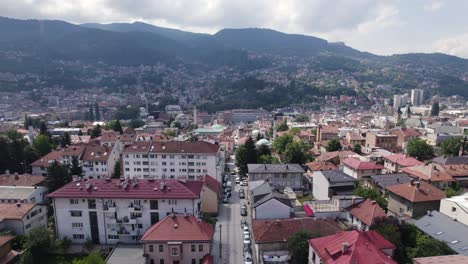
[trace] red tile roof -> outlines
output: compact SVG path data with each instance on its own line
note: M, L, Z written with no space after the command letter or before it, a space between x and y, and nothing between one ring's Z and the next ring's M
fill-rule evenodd
M109 148L105 146L93 145L90 145L86 146L85 150L81 159L85 161L102 161L100 162L108 161L112 149Z
M173 216L169 215L163 219L147 229L140 240L144 242L161 241L205 241L207 242L212 241L214 231L212 226L209 224L197 219L195 216L191 215L186 216L180 215Z
M426 181L437 182L451 182L455 181L452 176L446 170L444 166L436 163L430 164L410 167L401 169L402 171L410 175L410 176L419 178Z
M317 161L328 161L332 159L337 157L341 160L353 155L357 155L357 153L350 151L337 151L333 152L328 152L324 153L318 157L317 156Z
M419 161L416 159L412 157L410 157L404 154L394 154L392 155L384 156L384 159L387 159L392 162L404 167L408 167L422 165L425 163Z
M421 133L418 131L414 129L410 128L399 128L401 129L396 129L401 132L401 134L405 137L416 137L421 136Z
M159 179L154 180L144 179L138 180L138 184L134 185L134 180L128 180L127 189L124 181L116 179L109 180L101 179L92 179L90 180L81 180L69 183L52 193L47 197L56 198L100 198L145 199L198 199L203 185L203 181L182 181L170 179L163 180Z
M375 222L373 221L378 218L382 218L386 217L386 215L382 208L374 201L368 198L363 201L359 203L353 205L348 208L348 210L352 215L360 220L368 226L373 226L371 225Z
M84 152L86 145L72 145L67 147L63 149L62 150L62 157L63 155L72 156L79 156Z
M385 249L397 249L392 243L388 241L375 231L360 231L354 230L352 231L340 232L330 236L312 239L308 240L309 244L324 263L331 264L352 264L356 263L363 264L394 264L398 263L382 252ZM349 247L347 251L343 254L343 243L348 243Z
M423 181L419 183L420 187L418 188L416 183L413 184L409 183L387 186L388 191L409 201L414 202L418 202L437 201L442 199L446 197L444 192L430 184Z
M340 230L340 229L334 220L330 219L297 218L293 219L260 220L253 220L252 224L253 226L253 233L256 244L265 243L285 242L294 234L301 230L305 230L314 234L318 234L323 236L333 234Z
M342 161L343 164L356 170L377 170L385 168L381 165L377 164L374 162L364 162L356 158L348 157Z
M124 150L125 153L140 153L144 152L161 153L169 153L167 154L176 153L185 153L189 154L204 153L217 153L219 149L218 145L203 141L190 142L174 141L167 142L138 142L128 146Z
M221 186L219 182L215 179L212 177L208 175L204 176L199 179L204 182L204 186L205 185L210 189L216 193L219 194L221 193Z
M331 170L336 170L337 168L333 163L326 161L314 161L316 162L311 162L304 164L312 171Z
M17 204L9 203L0 203L0 221L2 221L6 219L13 220L19 220L23 218L36 204L22 203L18 204L20 205L18 208Z
M57 161L61 160L62 156L62 155L61 151L55 150L49 153L37 160L32 163L31 166L35 166L48 167L53 161Z
M0 175L0 186L36 186L44 182L45 181L45 177L41 176L33 176L29 174L4 174Z

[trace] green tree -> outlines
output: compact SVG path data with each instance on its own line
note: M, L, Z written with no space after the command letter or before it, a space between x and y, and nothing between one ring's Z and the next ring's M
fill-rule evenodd
M93 139L98 137L101 136L101 127L99 124L97 125L91 130L90 137Z
M70 175L75 176L82 176L83 172L81 165L80 165L77 157L73 155L70 170Z
M307 161L307 157L306 153L308 150L308 145L303 143L304 142L292 142L287 145L285 150L283 154L283 161L286 163L294 163L303 164Z
M435 101L432 106L431 109L431 116L437 116L439 115L440 107L439 102L437 101Z
M7 131L7 135L8 139L12 140L13 141L18 141L23 139L23 135L15 130L13 129Z
M235 156L236 164L239 168L239 171L240 175L246 175L247 171L248 173L247 162L247 150L245 145L241 145L236 149Z
M433 152L433 147L431 146L425 141L421 139L417 138L413 139L412 139L407 143L406 147L406 151L409 156L416 158L421 161L424 160L432 158L434 153Z
M48 136L44 135L45 134L41 134L37 136L33 144L34 148L40 156L43 156L49 153L50 152L52 147L50 142Z
M40 127L39 134L41 135L45 135L49 136L48 130L47 126L45 122L41 121L40 123Z
M89 108L87 117L88 121L95 121L94 111L92 106L89 107Z
M354 189L353 194L364 198L368 198L378 203L381 208L386 209L388 204L387 200L384 197L379 191L372 188L359 185Z
M300 129L296 127L291 127L293 128L290 128L288 133L292 135L293 136L299 135L301 131Z
M49 193L50 193L60 188L71 181L71 175L69 174L69 170L67 166L61 164L57 161L55 161L48 167L48 171L46 179L46 185L48 189Z
M114 171L113 178L115 178L119 179L121 176L121 165L120 161L116 161L115 165L114 166Z
M94 105L95 115L95 120L97 121L101 120L101 118L99 106L97 102L96 101Z
M257 149L257 156L267 155L270 156L271 154L271 150L269 146L265 145L260 145Z
M72 264L105 264L105 261L102 255L97 251L93 251L87 256L81 259L77 259L73 260Z
M288 131L289 129L288 125L287 124L285 120L279 127L278 125L277 131L281 132L282 131Z
M171 129L165 129L162 133L163 135L168 136L175 137L177 133L175 130Z
M317 237L317 235L314 235L309 232L305 231L299 231L288 239L287 241L288 245L288 250L291 256L291 263L294 264L303 264L308 262L308 257L309 247L308 240L314 237Z
M317 130L318 129L314 128L312 130L311 128L311 133L316 136L317 136Z
M28 115L25 114L24 117L24 129L27 129L25 130L29 129L29 126L32 125L32 124L28 116Z
M306 115L297 115L299 116L295 117L294 121L297 122L307 122L309 121L309 117Z
M441 151L444 156L458 156L463 146L463 139L460 137L452 137L444 141L440 144Z
M353 152L357 153L358 154L362 154L362 146L359 144L355 144L353 148Z
M246 141L245 143L246 153L246 160L247 164L253 164L257 163L257 152L254 140L249 136Z
M291 143L293 141L293 137L288 133L285 134L279 137L277 137L273 143L273 147L276 152L280 154L281 154L285 151L287 144Z
M257 160L259 161L256 161L260 164L269 164L273 163L273 157L270 155L260 155Z
M341 150L342 148L342 146L340 142L337 138L332 138L328 143L326 147L327 152L331 152Z
M61 139L60 144L63 148L64 147L71 145L71 138L69 133L67 132L65 132Z
M132 128L136 128L143 127L145 124L145 122L139 119L132 119L128 124L129 127Z
M34 227L29 233L26 238L26 246L29 250L34 260L34 263L47 263L47 253L50 249L52 244L51 234L46 227Z

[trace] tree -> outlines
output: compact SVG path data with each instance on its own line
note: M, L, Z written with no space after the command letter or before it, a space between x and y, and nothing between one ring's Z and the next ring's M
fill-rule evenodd
M463 146L463 139L460 137L452 137L444 141L440 144L441 151L444 156L458 156Z
M290 127L289 134L291 134L293 136L299 135L301 131L299 128L295 127L291 128Z
M328 143L326 147L327 152L331 152L341 150L342 148L342 146L340 142L337 138L332 138Z
M63 148L64 147L71 145L71 138L69 133L67 132L65 132L61 139L60 144Z
M40 129L39 134L42 135L47 135L47 136L49 135L47 126L45 122L41 121L40 125Z
M26 246L29 250L34 260L34 263L47 263L46 257L47 257L46 253L50 248L52 244L51 235L49 231L46 227L34 227L29 233L26 238Z
M29 126L32 125L30 120L28 116L28 115L25 114L24 117L24 129L27 129L25 130L29 129Z
M271 155L271 151L269 146L265 145L260 145L259 147L258 145L257 152L257 156L267 155L269 156Z
M277 129L277 131L281 132L282 131L288 131L289 129L288 125L287 124L285 120Z
M416 158L421 161L432 158L433 156L433 147L423 140L418 138L414 138L416 139L412 139L407 143L406 147L406 151L409 156Z
M368 198L377 202L381 208L386 209L388 204L387 200L386 200L380 192L372 188L359 185L354 189L353 194L364 198Z
M175 137L177 133L176 130L170 129L165 129L162 133L163 135L168 136Z
M288 133L285 134L279 137L277 137L273 143L273 147L276 152L280 154L281 154L285 151L287 144L291 143L293 141L293 137Z
M123 134L123 130L121 124L119 120L115 120L115 122L113 122L113 125L111 129L114 131L119 132L121 134Z
M294 163L303 164L308 161L306 160L308 159L306 153L308 151L309 147L308 145L302 142L292 142L287 145L285 150L283 154L283 161L286 163Z
M15 130L16 129L12 129L8 130L6 134L7 134L8 139L10 139L12 141L18 141L23 139L23 135Z
M101 136L101 127L99 124L97 125L91 130L90 137L93 139L98 137Z
M435 101L432 106L431 109L431 116L437 116L439 115L440 107L439 102L437 101Z
M307 122L309 121L309 117L306 115L297 115L299 116L295 117L294 121L297 122Z
M97 251L93 251L87 256L81 259L76 260L78 259L73 260L72 264L105 264L105 261L102 255Z
M58 161L54 161L48 168L47 172L48 171L46 179L46 185L48 189L49 193L50 193L60 188L71 181L72 180L67 166L65 165L60 164Z
M120 161L116 161L115 165L114 166L114 171L113 178L115 178L119 179L121 176L121 166Z
M309 247L308 240L314 237L317 237L317 235L314 235L306 231L299 231L288 239L287 241L288 245L288 250L291 256L291 263L294 264L300 264L307 263L308 261L308 252Z
M94 107L90 106L88 112L88 116L87 114L88 118L87 117L88 121L95 121L94 113L93 108Z
M143 127L145 125L144 121L143 121L139 119L132 119L128 124L129 127L132 128L136 128Z
M245 146L246 145L241 145L236 149L235 156L236 164L239 168L239 173L242 175L246 175L247 171L248 173L247 162L247 150Z
M73 155L70 170L70 175L75 176L82 176L83 172L82 168L79 163L78 159L75 155L74 157Z
M100 111L99 106L97 102L95 102L94 106L95 116L95 120L97 121L101 120Z
M257 152L254 140L249 136L246 141L245 143L246 153L246 160L247 164L253 164L257 163Z
M33 144L34 148L40 156L43 156L47 154L51 151L51 144L50 144L48 136L44 135L45 134L41 134L37 136Z
M353 148L353 152L357 153L358 154L362 154L362 146L359 144L355 144Z
M259 157L258 155L257 162L260 164L269 164L273 163L273 157L270 155L260 155Z

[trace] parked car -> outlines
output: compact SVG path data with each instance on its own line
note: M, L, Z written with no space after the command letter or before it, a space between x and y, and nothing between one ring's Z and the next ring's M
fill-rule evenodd
M243 241L244 245L247 245L245 244L250 245L251 242L250 239L244 239Z
M244 189L242 188L240 188L239 191L240 192L244 193Z
M244 226L247 226L247 221L245 220L241 220L241 226L243 230Z
M231 197L231 192L225 192L224 195L229 198Z
M245 181L242 181L240 185L243 186L248 186L248 180L243 180Z
M234 169L230 171L231 176L232 175L235 175L236 173Z
M229 197L225 196L224 195L223 202L224 203L229 203Z
M250 245L246 244L244 244L243 251L244 256L247 254L251 254L252 252Z
M244 225L243 230L244 234L246 232L249 232L249 228L247 224L245 225Z
M241 208L240 212L241 216L247 216L247 209L245 208Z
M239 198L242 199L246 198L245 197L245 194L242 192L239 193Z
M232 188L231 187L227 187L226 186L225 191L231 192Z
M238 184L240 183L240 177L236 177L235 179L235 183Z
M253 263L251 255L249 252L246 252L244 255L244 264L251 264Z

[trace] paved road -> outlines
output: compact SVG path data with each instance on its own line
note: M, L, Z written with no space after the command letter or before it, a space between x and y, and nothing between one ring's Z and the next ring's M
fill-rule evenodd
M243 263L243 236L240 225L240 221L245 218L240 215L240 201L238 193L239 187L235 185L234 177L232 177L233 189L229 204L221 204L214 236L213 253L215 263L224 264L236 264ZM219 245L220 235L220 224L221 226L221 258L220 255L220 249Z

